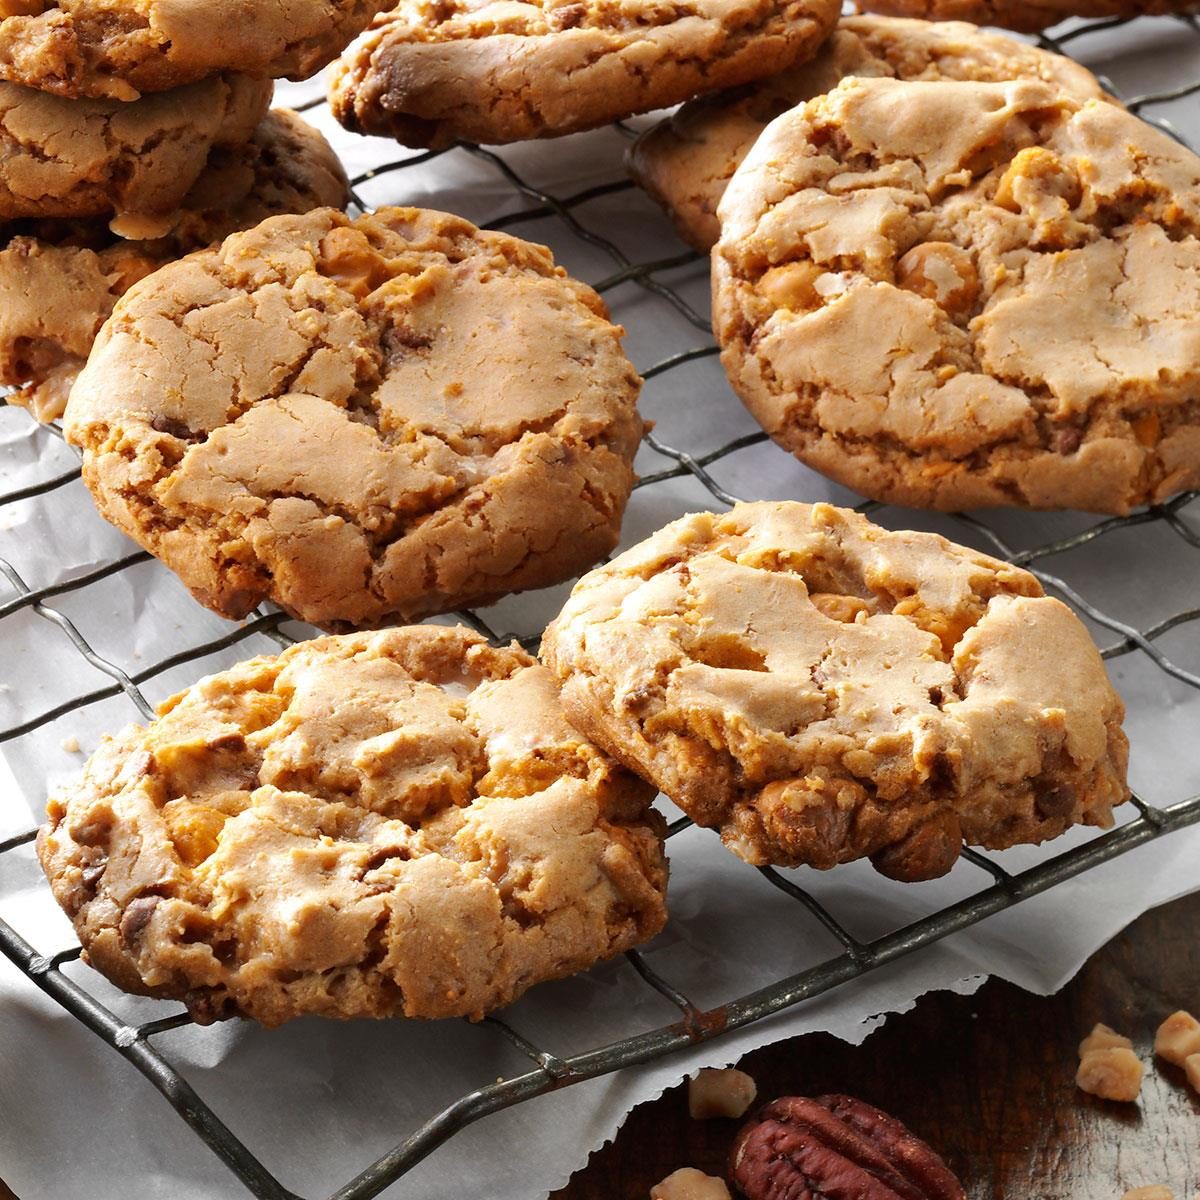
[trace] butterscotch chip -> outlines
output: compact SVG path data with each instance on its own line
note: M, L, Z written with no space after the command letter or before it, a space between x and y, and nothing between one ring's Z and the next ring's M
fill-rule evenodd
M1122 1200L1174 1200L1173 1193L1170 1188L1160 1185L1153 1185L1132 1189L1123 1195Z
M861 8L869 11L908 17L927 17L935 20L962 19L1000 26L1027 33L1035 33L1072 17L1123 18L1193 11L1196 0L862 0Z
M723 236L713 255L714 326L731 385L770 435L811 467L873 499L935 510L999 506L1123 513L1200 485L1200 158L1113 103L1076 100L1042 83L909 82L850 78L772 122L739 168L720 205ZM762 282L784 263L820 269L811 286L822 303L802 310L777 303Z
M1095 1051L1119 1048L1132 1049L1133 1043L1129 1038L1119 1034L1110 1027L1101 1023L1097 1023L1092 1030L1080 1043L1078 1051L1080 1059Z
M285 3L227 0L197 3L186 0L6 0L0 7L0 79L70 98L105 97L124 101L135 100L141 92L158 92L191 83L218 72L233 70L256 76L306 78L335 57L353 36L363 29L379 7L379 0L289 0Z
M592 564L614 546L634 476L630 467L643 428L635 407L640 384L598 295L557 268L548 250L435 211L392 207L355 220L330 209L275 219L156 272L117 303L69 397L66 438L84 450L83 476L103 515L174 569L200 602L235 620L268 598L304 620L329 627L375 625L489 602L507 593L559 582Z
M179 206L205 167L213 147L235 147L251 139L270 102L272 82L239 75L218 76L129 103L111 100L73 100L0 81L0 219L115 215L118 221L127 216L160 220Z
M830 506L779 502L737 505L724 516L702 513L682 518L581 580L543 641L543 659L561 681L567 715L596 742L654 783L701 825L718 828L728 848L751 864L828 867L869 855L879 871L899 879L924 879L948 872L965 842L995 848L1045 840L1078 823L1108 826L1113 806L1127 799L1123 707L1081 622L1025 571L928 534L885 531L855 513Z
M536 982L578 972L653 935L664 923L663 821L650 807L654 791L615 765L565 722L550 675L518 648L496 649L462 628L424 626L317 639L211 676L160 706L157 720L103 741L78 782L52 797L37 849L56 898L73 921L89 962L129 992L182 1000L199 1022L244 1014L270 1027L304 1014L338 1017L475 1017L510 1002Z
M1139 1096L1143 1072L1142 1064L1133 1051L1125 1048L1114 1048L1093 1050L1082 1058L1076 1076L1076 1083L1081 1090L1104 1099L1123 1102L1135 1102Z
M724 1180L707 1174L694 1168L686 1167L674 1172L652 1187L649 1200L731 1200L731 1194Z
M402 0L382 13L344 53L334 75L330 97L335 115L350 130L391 136L408 145L441 147L459 139L495 144L569 133L684 101L702 91L740 84L809 59L837 20L838 0L534 0L517 4L498 0Z
M115 235L104 219L17 221L0 226L0 382L20 388L8 398L46 422L61 417L71 388L99 330L121 295L156 268L273 215L331 205L342 206L348 198L348 184L339 162L323 136L294 113L278 108L262 119L248 143L211 149L203 171L184 197L180 208L154 222L155 237L132 240Z
M1183 1066L1189 1056L1200 1053L1200 1022L1188 1012L1179 1010L1166 1018L1159 1027L1156 1033L1154 1046L1155 1054L1178 1066Z
M725 1069L703 1068L688 1081L688 1102L689 1114L693 1119L736 1118L743 1116L756 1097L757 1089L754 1079L744 1072L731 1068Z
M1070 59L961 21L931 22L871 16L845 17L811 61L760 81L693 99L641 136L628 150L627 163L636 181L665 208L683 239L705 254L721 235L716 209L732 175L769 122L796 105L831 90L846 76L898 78L908 80L958 80L999 81L1021 78L1041 80L1080 100L1103 96L1100 84L1090 72Z

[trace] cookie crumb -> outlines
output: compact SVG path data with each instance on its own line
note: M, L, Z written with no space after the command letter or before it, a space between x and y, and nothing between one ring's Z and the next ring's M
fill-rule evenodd
M649 1195L651 1200L731 1200L731 1194L725 1182L720 1178L708 1175L694 1168L687 1167L677 1170L652 1187Z
M1077 1086L1086 1093L1108 1100L1133 1103L1139 1097L1144 1067L1133 1050L1131 1041L1104 1024L1097 1024L1090 1035L1082 1041L1079 1048L1080 1062L1076 1077Z
M689 1114L693 1119L704 1120L714 1118L741 1118L757 1096L756 1084L752 1077L742 1071L732 1068L722 1069L704 1068L688 1082L688 1102Z
M61 745L62 750L68 753L79 753L82 748L78 739L75 735L70 735L62 740Z
M1154 1050L1156 1055L1177 1066L1183 1067L1187 1059L1200 1053L1200 1022L1190 1013L1184 1010L1178 1010L1166 1018L1159 1026L1155 1037Z
M1122 1200L1174 1200L1173 1194L1170 1188L1160 1185L1154 1185L1136 1188L1128 1191L1123 1195Z

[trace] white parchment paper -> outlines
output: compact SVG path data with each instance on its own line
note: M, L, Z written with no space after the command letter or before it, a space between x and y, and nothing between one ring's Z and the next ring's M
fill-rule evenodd
M385 1193L388 1197L528 1199L560 1185L619 1124L626 1111L701 1065L726 1063L771 1040L818 1028L854 1041L931 989L972 990L991 974L1044 994L1059 988L1092 952L1140 912L1200 885L1200 828L1154 843L915 955L760 1025L648 1066L564 1090L486 1119L455 1138ZM339 1024L306 1019L271 1033L245 1023L179 1030L157 1040L203 1097L285 1185L308 1198L327 1195L438 1110L477 1086L528 1069L528 1062L492 1030L460 1022ZM0 961L0 1175L23 1200L206 1200L246 1193L142 1078L4 961ZM703 1007L721 1003L830 957L838 947L800 908L723 850L714 836L692 828L672 841L671 923L645 951L649 963ZM132 676L237 629L194 603L166 569L147 561L49 603L72 620L95 650ZM1200 552L1162 523L1123 529L1042 563L1111 615L1144 628L1199 601ZM534 1042L562 1056L668 1023L678 1015L620 959L579 978L541 986L505 1013L506 1021ZM1134 787L1160 805L1200 791L1200 694L1138 654L1112 659L1110 671L1128 705ZM0 551L31 588L68 580L136 550L98 517L77 480L39 497L0 508ZM40 821L46 791L78 769L101 735L137 717L119 691L0 746L0 838ZM26 607L0 623L0 729L27 721L113 680L86 665L61 629ZM877 936L986 886L984 873L963 862L945 880L905 887L860 866L794 875L861 938ZM646 386L642 406L663 441L700 455L755 429L711 356L655 377ZM1129 95L1170 89L1200 77L1200 37L1165 17L1081 38L1072 49ZM485 222L531 205L491 163L458 150L423 166L384 175L359 188L365 202L428 204ZM501 153L532 185L561 197L622 178L623 136L610 129L555 142L512 147ZM606 292L639 370L710 340L663 301L628 281ZM598 196L571 209L582 225L613 240L633 262L670 258L684 250L654 206L634 190ZM854 500L768 443L717 461L712 470L720 485L741 497ZM0 857L0 915L47 955L74 943L27 847ZM18 411L0 411L0 490L49 480L75 465L72 452ZM711 496L687 476L635 492L623 530L626 545L686 511L714 506ZM511 231L550 244L568 270L596 284L619 269L608 254L550 218L520 222ZM205 674L275 646L261 635L149 677L143 689L155 703ZM1038 545L1096 522L1080 515L997 513L987 522L1017 548ZM486 615L495 628L529 635L553 615L566 592L561 588L504 601ZM407 155L389 143L343 134L320 108L309 116L331 135L351 174ZM76 963L66 970L130 1021L165 1015L178 1007L125 997ZM950 518L887 508L876 518L893 527L931 528L990 550L977 534ZM1185 624L1157 639L1162 652L1191 671L1200 670L1198 626ZM707 266L693 262L658 276L707 313ZM1195 97L1149 109L1200 143L1200 114ZM1045 850L1019 849L997 857L1017 870L1088 836L1080 832ZM674 464L645 448L638 468L649 475ZM281 99L294 103L320 90L313 84L280 87ZM1200 503L1182 512L1184 525L1200 534ZM1116 640L1110 631L1090 625L1102 646ZM15 592L0 580L0 604Z

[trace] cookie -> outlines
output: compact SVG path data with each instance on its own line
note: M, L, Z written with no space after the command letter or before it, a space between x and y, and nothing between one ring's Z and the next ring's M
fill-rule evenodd
M205 3L183 0L6 0L0 7L0 79L69 98L92 97L130 101L143 92L166 91L225 70L266 77L307 78L331 60L367 25L379 6L379 0L287 0L283 3L260 0L211 0Z
M139 280L161 266L273 215L347 203L348 186L342 167L323 136L294 113L278 108L262 119L249 143L216 147L179 208L166 219L149 222L149 232L168 227L162 236L132 241L116 236L103 219L17 221L0 227L0 382L20 389L7 399L25 406L43 422L61 418L71 386L88 355L96 335L120 296ZM137 224L131 215L124 224L136 230Z
M1041 83L910 82L846 79L833 91L792 110L769 125L736 173L721 203L722 237L713 253L714 326L731 385L770 435L809 465L869 498L937 509L1013 506L1123 514L1200 483L1200 158L1118 106L1097 100L1081 103Z
M707 254L721 233L716 208L732 175L768 123L799 103L831 90L846 76L934 80L1000 81L1018 78L1039 79L1080 100L1104 95L1094 75L1070 59L963 22L932 22L855 15L844 19L813 60L767 79L693 100L641 135L627 152L627 165L635 180L667 211L682 238L700 252Z
M1123 708L1082 623L1027 572L928 533L888 532L855 513L825 504L741 503L724 515L687 515L581 580L545 636L541 657L560 682L566 716L589 738L656 785L699 824L718 829L726 845L748 863L822 868L868 856L881 873L904 881L932 878L951 870L964 842L996 849L1057 836L1076 823L1110 826L1113 807L1128 798Z
M400 0L346 50L335 69L330 97L335 116L350 130L394 137L408 146L443 147L458 139L495 144L575 132L688 99L699 92L746 82L788 67L811 56L837 20L838 0L683 0L669 5L657 0L530 0L526 3Z
M0 81L0 219L115 215L114 229L121 232L121 218L129 215L143 225L147 219L162 218L178 207L204 168L212 148L238 145L251 139L270 102L273 83L238 75L219 76L129 103L106 100L71 100Z
M160 706L157 720L103 741L79 781L51 798L37 845L40 861L93 966L129 992L181 1000L200 1023L242 1014L274 1027L295 1017L479 1017L510 1002L535 983L579 972L654 935L665 922L664 822L650 807L654 792L591 745L565 721L550 674L519 648L495 649L464 629L426 626L317 639L208 677Z
M998 26L1027 33L1036 33L1071 17L1130 19L1137 16L1192 12L1196 11L1196 0L858 0L859 7L867 11L907 17L922 17L937 20L963 20Z
M641 382L621 350L620 336L595 291L566 277L545 249L438 212L390 207L354 221L332 210L275 219L159 271L118 301L70 395L65 422L66 439L83 449L85 479L103 515L174 569L200 602L238 620L268 597L301 619L329 628L382 624L489 602L510 592L562 582L611 550L634 479L631 464L643 428L635 406Z

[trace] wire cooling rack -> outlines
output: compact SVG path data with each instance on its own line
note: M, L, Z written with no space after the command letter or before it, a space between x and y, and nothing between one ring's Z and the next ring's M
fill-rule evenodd
M1200 796L1157 805L1135 796L1132 820L1016 872L969 848L962 853L985 885L953 904L874 939L859 939L792 874L761 868L763 881L797 902L802 919L820 926L840 944L840 953L815 966L717 1006L700 1007L635 950L625 957L643 982L679 1010L675 1022L561 1058L532 1043L498 1015L483 1024L527 1059L530 1067L467 1094L443 1109L330 1195L329 1200L364 1200L377 1195L467 1124L529 1098L651 1060L736 1029L835 988L1157 838L1200 820ZM156 1044L157 1036L191 1023L186 1012L131 1025L80 982L62 971L82 953L76 946L49 953L26 940L11 924L0 920L0 949L36 985L141 1072L252 1194L264 1200L298 1200L187 1082ZM443 155L473 155L519 199L520 207L486 225L518 231L534 222L553 219L563 237L584 242L611 263L611 271L594 285L605 294L632 286L655 304L667 304L704 339L642 371L648 383L715 354L707 318L662 277L700 260L691 252L636 261L578 214L591 202L632 188L626 180L616 180L560 197L533 187L508 156L466 144L450 151L409 155L355 177L355 204L368 208L360 189ZM1200 619L1200 606L1172 613L1141 629L1118 617L1042 564L1133 527L1152 524L1171 531L1178 553L1200 568L1200 506L1195 492L1128 517L1095 521L1074 534L1018 550L996 527L997 521L955 513L952 520L996 553L1033 570L1045 585L1111 636L1102 656L1110 660L1138 654L1165 675L1200 692L1200 675L1162 650L1164 636ZM29 736L59 718L123 694L144 720L153 714L141 687L164 674L260 635L283 647L295 641L282 614L264 609L222 637L185 647L134 673L95 650L74 619L50 603L147 562L149 556L139 552L112 558L67 581L31 586L9 560L0 558L0 570L12 593L0 606L0 639L6 620L26 611L53 625L87 663L112 681L103 687L80 693L0 732L0 744ZM678 478L695 480L719 506L738 499L713 473L737 455L766 440L762 433L745 433L703 453L649 433L645 445L662 464L640 477L639 494ZM1200 77L1185 87L1121 97L1131 109L1183 141L1162 108L1200 91ZM25 500L48 505L80 474L74 467L0 496L0 511ZM1046 47L1066 54L1079 39L1121 27L1122 21L1083 22L1040 40ZM1200 23L1186 16L1168 19L1181 38L1192 39L1200 76ZM475 611L457 617L494 640L508 640ZM34 840L34 829L0 842L0 858ZM526 646L535 647L540 631L522 628L516 634ZM684 817L669 827L672 838L690 823ZM1111 92L1121 96L1112 79L1103 79Z

